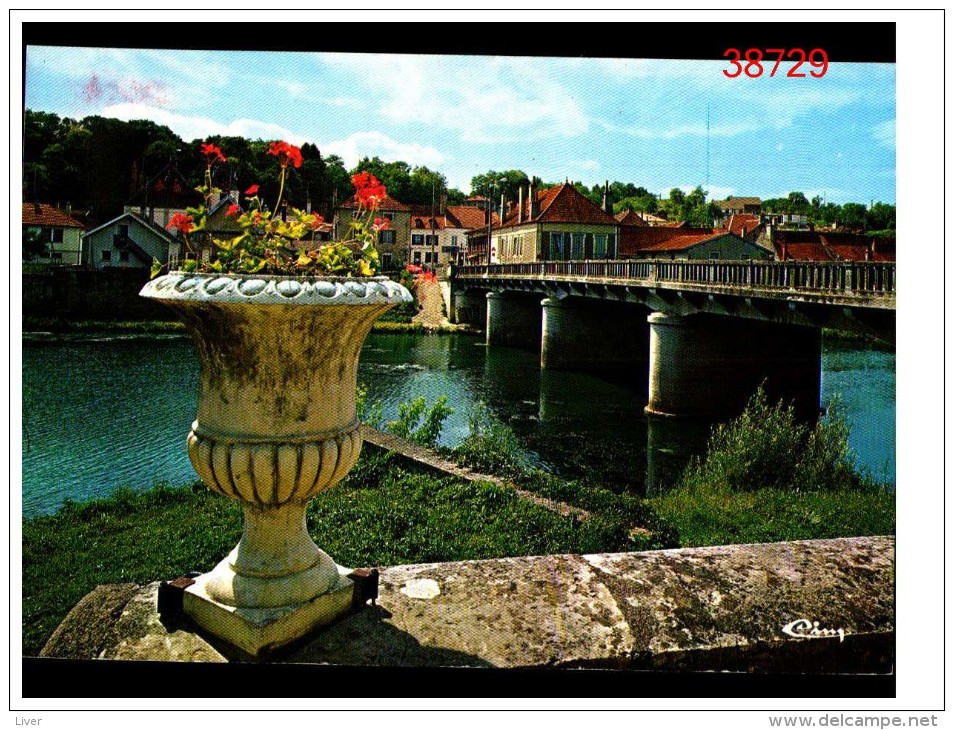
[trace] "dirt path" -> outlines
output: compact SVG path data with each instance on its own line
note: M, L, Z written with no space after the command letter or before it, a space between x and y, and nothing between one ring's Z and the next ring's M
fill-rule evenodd
M422 306L421 310L411 321L421 324L425 329L437 329L443 326L448 326L449 322L444 315L442 297L439 282L421 278L417 286L417 297Z

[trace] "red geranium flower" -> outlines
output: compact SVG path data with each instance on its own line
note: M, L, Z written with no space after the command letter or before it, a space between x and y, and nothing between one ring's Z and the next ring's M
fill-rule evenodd
M240 212L240 208L237 204L233 203L229 207L226 213L227 216L231 216L235 215Z
M352 183L356 190L355 196L361 205L371 210L376 210L379 206L381 202L386 196L386 187L373 175L365 171L362 171L352 176Z
M324 217L317 213L314 213L312 219L308 223L308 225L311 229L316 230L324 223Z
M390 225L390 219L384 218L376 217L373 222L372 228L375 232L379 232L383 230L388 230Z
M206 155L209 164L217 160L225 163L228 159L224 156L219 147L210 143L205 143L201 145L200 150L202 154Z
M268 154L278 156L282 167L286 167L291 162L295 168L299 168L303 163L303 159L301 153L300 148L283 141L276 141L271 143Z
M177 213L172 218L166 228L168 230L176 229L179 232L183 234L188 234L193 228L193 218L187 214Z
M250 196L254 195L258 192L259 188L259 184L253 184L246 190L244 194Z

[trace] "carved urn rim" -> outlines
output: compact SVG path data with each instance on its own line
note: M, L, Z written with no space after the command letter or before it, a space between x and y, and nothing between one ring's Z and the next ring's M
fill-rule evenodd
M293 305L365 305L398 304L412 301L413 297L405 287L384 276L362 278L335 276L308 276L202 273L173 271L148 282L140 292L141 296L159 300L189 302L246 303Z

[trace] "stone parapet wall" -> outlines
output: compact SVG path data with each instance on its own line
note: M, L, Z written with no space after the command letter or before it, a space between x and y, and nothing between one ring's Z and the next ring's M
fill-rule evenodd
M851 538L598 555L549 555L382 568L378 602L350 615L302 643L270 658L274 662L391 667L593 668L680 671L723 671L809 673L891 673L894 661L894 537ZM41 654L52 657L194 661L228 661L237 659L181 622L160 621L155 606L157 583L135 590L121 612L113 604L97 613L94 591L66 618ZM115 595L100 588L99 595Z

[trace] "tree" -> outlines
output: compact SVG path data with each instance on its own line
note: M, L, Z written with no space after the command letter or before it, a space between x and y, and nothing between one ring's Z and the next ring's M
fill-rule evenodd
M849 202L841 206L841 219L840 223L847 228L863 230L865 226L867 214L866 206L862 204Z
M883 203L879 201L873 204L867 214L867 230L880 231L894 230L896 227L896 209L894 205Z
M799 214L804 215L808 213L810 208L809 202L803 193L797 191L789 192L787 199L788 203L788 212L792 214Z
M511 170L499 172L491 170L486 173L471 178L471 190L473 195L481 195L490 198L492 189L496 199L493 204L498 205L502 193L507 200L515 201L519 200L519 191L521 187L526 188L531 182L529 177L522 170ZM540 179L535 177L534 182L535 190L544 189Z
M412 205L433 206L435 211L440 213L442 198L447 188L447 184L445 176L429 169L424 165L413 168L410 174L407 199L402 202Z

